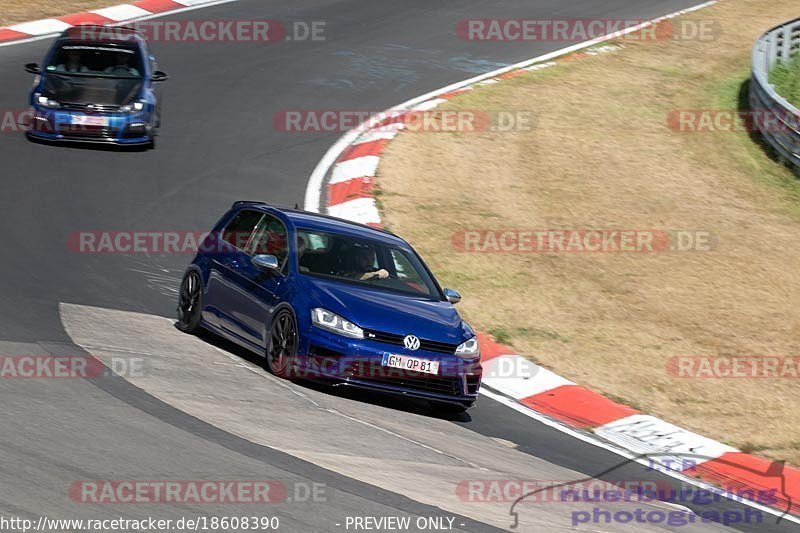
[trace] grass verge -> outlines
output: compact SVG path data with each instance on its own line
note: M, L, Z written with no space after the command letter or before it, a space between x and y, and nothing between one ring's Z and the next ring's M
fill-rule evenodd
M761 31L797 16L797 0L775 0L767 11L762 0L724 0L715 6L683 17L683 21L714 21L715 40L623 41L623 51L566 63L465 93L445 104L453 109L535 111L539 122L534 130L502 133L403 133L385 151L378 178L385 223L411 241L427 259L443 283L463 291L462 314L478 329L495 334L538 362L575 381L655 415L721 441L800 465L800 449L796 420L800 402L798 379L676 379L667 370L669 358L679 355L800 355L800 183L786 168L774 162L748 132L684 132L667 127L667 117L676 110L734 110L746 102L750 49ZM461 252L452 245L454 233L468 229L505 229L625 229L654 228L708 231L717 239L713 251L649 253L483 254Z

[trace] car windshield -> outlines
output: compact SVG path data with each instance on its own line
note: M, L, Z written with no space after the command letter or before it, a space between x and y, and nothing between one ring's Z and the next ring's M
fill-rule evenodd
M398 292L435 299L439 299L439 289L425 267L414 253L408 250L376 241L304 229L297 229L297 246L298 268L301 274L323 277Z
M140 54L137 49L120 46L76 44L65 44L56 50L46 68L47 72L66 75L99 77L121 79L141 79L144 71Z

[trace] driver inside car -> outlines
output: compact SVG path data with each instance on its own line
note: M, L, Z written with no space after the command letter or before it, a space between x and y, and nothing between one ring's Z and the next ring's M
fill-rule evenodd
M139 77L140 75L139 71L130 64L130 58L129 54L123 53L118 53L116 56L116 64L105 69L105 73L118 77Z
M348 277L352 277L364 281L375 279L385 279L389 277L389 272L382 268L375 268L375 253L371 248L359 247L354 250L354 256L356 268L354 272L350 273Z
M87 72L87 68L81 64L81 54L75 50L69 50L66 55L66 61L57 65L56 70L57 72L76 73L80 73Z

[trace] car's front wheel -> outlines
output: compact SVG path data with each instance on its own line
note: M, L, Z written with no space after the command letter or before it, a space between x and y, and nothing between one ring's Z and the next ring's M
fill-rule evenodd
M267 352L267 363L270 371L275 375L285 379L290 377L293 363L297 352L298 344L298 338L297 325L293 313L287 309L281 309L275 316L271 326L269 346Z
M197 333L200 328L202 316L202 281L199 273L194 270L190 270L184 277L179 291L178 314L178 319L177 326L181 331L191 334Z

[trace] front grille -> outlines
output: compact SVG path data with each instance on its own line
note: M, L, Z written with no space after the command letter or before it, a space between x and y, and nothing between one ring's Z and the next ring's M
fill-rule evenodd
M400 335L370 330L364 331L365 339L398 346L404 346L404 335ZM439 353L454 354L458 344L453 344L420 339L420 350L430 351Z
M105 105L91 104L93 107L89 107L90 104L73 103L62 103L60 108L67 110L81 111L89 113L95 112L96 113L109 113L118 112L121 106L111 105Z
M90 139L107 139L115 137L115 130L108 128L73 127L75 128L63 128L59 131L64 135L71 138Z
M392 386L412 390L454 396L463 396L460 378L456 377L443 377L419 375L405 375L404 371L397 369L390 369L367 362L360 361L353 364L346 370L346 376L364 382Z

